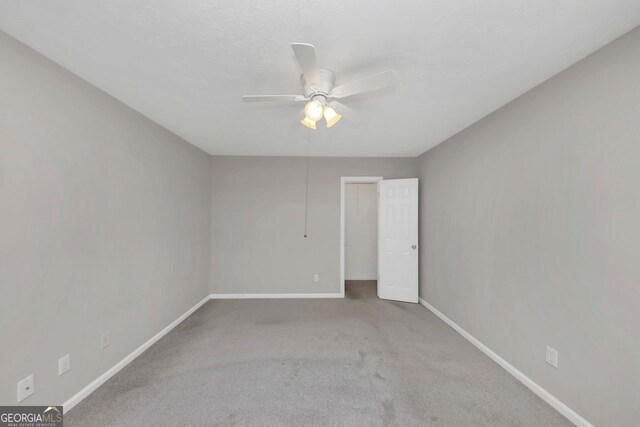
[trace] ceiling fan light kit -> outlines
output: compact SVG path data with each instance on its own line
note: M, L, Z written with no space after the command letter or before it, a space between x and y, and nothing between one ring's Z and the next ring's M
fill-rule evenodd
M304 109L304 118L299 122L308 128L316 129L316 123L324 118L326 122L327 128L333 127L345 114L357 122L357 114L337 100L351 96L395 85L396 72L391 70L335 87L336 75L330 70L318 67L316 57L314 45L302 43L293 43L292 48L302 71L301 82L304 89L304 95L246 95L242 97L244 102L260 102L264 101L277 102L306 102Z

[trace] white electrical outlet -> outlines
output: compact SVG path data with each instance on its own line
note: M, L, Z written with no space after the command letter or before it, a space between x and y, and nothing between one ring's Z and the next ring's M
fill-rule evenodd
M558 351L554 349L547 345L546 350L546 363L547 363L555 368L558 368Z
M101 348L103 349L109 346L110 344L110 332L108 331L101 336Z
M17 401L18 403L22 401L32 395L35 391L34 374L31 375L22 380L18 382L17 387Z
M318 274L314 274L313 278L314 280L314 282L319 282L319 276Z
M58 374L61 375L68 371L70 368L70 355L68 354L58 359Z

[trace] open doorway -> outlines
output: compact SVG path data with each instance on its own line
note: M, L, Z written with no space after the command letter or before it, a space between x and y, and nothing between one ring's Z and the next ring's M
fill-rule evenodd
M375 297L377 293L378 265L378 183L383 177L342 177L341 228L341 283L343 297L350 290L361 296Z
M348 297L350 292L363 297L375 297L377 289L378 263L378 248L377 244L378 224L378 189L377 183L345 183L345 291Z
M346 280L351 279L362 280L372 276L371 285L377 285L376 296L382 299L415 303L419 302L418 265L419 254L418 247L418 178L393 179L385 180L381 177L341 177L340 261L340 274L341 296L346 297ZM346 187L350 184L375 184L375 210L364 206L371 206L366 198L368 194L366 187ZM376 248L375 275L371 276L372 258L367 257L373 244ZM363 226L362 222L370 223L371 216L366 219L362 215L372 215L376 218L375 226ZM347 237L347 222L353 223ZM364 239L357 233L366 234ZM347 260L347 251L349 251L349 260ZM365 296L361 290L360 295Z

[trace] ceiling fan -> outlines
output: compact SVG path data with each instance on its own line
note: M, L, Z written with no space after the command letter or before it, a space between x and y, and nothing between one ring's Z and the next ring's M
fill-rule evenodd
M246 102L260 102L264 101L293 103L305 102L304 113L301 123L312 129L316 129L316 123L324 117L327 127L331 127L341 119L343 113L355 117L356 113L337 100L366 92L373 91L395 85L396 75L394 70L387 71L334 87L335 83L335 74L330 70L318 67L316 59L315 49L314 45L303 43L292 43L292 48L302 71L301 81L304 88L304 95L246 95L241 98Z

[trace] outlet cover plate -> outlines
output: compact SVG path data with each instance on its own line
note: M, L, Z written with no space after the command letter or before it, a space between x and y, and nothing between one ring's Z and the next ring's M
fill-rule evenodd
M558 351L547 345L546 350L546 362L550 365L557 369L558 367Z
M106 331L101 337L101 348L103 349L109 346L110 344L110 331Z
M32 374L17 383L17 401L18 403L24 400L30 396L35 393L35 387L34 374Z
M62 375L67 372L70 368L70 354L68 354L58 359L58 375Z

